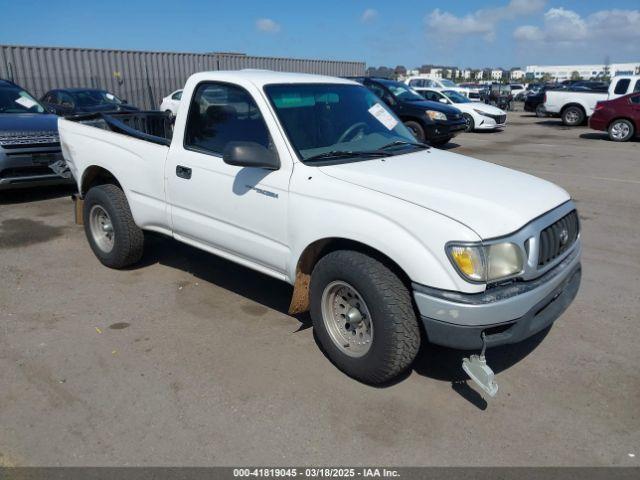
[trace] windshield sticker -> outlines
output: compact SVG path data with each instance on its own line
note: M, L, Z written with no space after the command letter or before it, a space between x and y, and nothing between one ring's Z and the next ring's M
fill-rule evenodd
M377 103L367 110L372 115L385 126L388 130L392 130L397 126L398 122L383 106Z
M28 98L29 97L20 96L19 98L15 100L15 103L17 103L22 106L28 109L30 109L38 105L38 103L32 99Z

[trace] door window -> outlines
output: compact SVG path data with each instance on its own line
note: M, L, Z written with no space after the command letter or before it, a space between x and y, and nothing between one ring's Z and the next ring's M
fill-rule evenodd
M181 100L182 94L183 92L181 91L179 91L175 93L171 96L172 100Z
M634 89L634 92L640 92L640 79L636 81Z
M381 99L387 101L388 101L388 94L384 89L384 88L379 85L374 83L371 83L367 85L372 92Z
M185 140L185 147L221 156L229 142L255 142L267 148L271 147L271 141L267 127L259 110L250 94L242 88L234 85L217 83L204 83L199 86L193 96L187 121Z
M630 79L622 79L620 80L619 80L615 87L614 94L625 94L630 84Z
M432 91L423 91L422 93L425 99L432 101L438 102L441 98L443 98L439 93Z

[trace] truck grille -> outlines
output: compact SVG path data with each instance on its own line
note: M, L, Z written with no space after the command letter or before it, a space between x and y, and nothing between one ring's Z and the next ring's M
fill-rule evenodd
M40 131L18 132L11 131L7 132L0 131L0 146L6 150L50 146L59 146L59 137L57 131Z
M538 260L538 268L542 267L548 264L570 248L577 239L579 231L579 221L577 211L573 210L562 218L551 225L542 230L540 234L540 242Z

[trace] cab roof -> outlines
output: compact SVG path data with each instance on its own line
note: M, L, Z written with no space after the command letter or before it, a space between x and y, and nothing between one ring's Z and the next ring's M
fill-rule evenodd
M249 81L259 87L271 84L320 83L347 84L357 84L357 82L347 79L330 76L301 73L270 71L272 70L244 69L245 70L223 71L212 71L196 73L190 77L198 82L207 80L236 82L239 80Z

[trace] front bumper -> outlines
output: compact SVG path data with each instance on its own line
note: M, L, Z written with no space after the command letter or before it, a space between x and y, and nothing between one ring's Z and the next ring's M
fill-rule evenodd
M63 158L58 146L49 148L29 148L5 150L0 150L0 190L4 190L36 186L57 185L69 185L74 183L74 179L59 175L50 167Z
M504 122L498 123L494 118L482 115L481 116L481 122L475 124L475 129L479 130L486 129L488 130L493 129L501 129L506 127L506 118Z
M441 345L459 349L480 349L482 345L482 333L485 333L487 347L516 343L529 337L551 325L566 309L576 296L581 280L580 247L579 242L570 254L554 268L535 280L516 283L494 288L481 294L466 294L444 291L414 284L414 297L430 342Z
M431 125L427 125L426 132L427 139L431 141L436 141L454 137L459 134L465 131L466 127L466 124L464 120L449 121L441 121L437 120Z
M600 117L597 113L592 115L589 119L588 126L592 129L602 131L606 131L608 128L608 123L604 118L600 118Z

